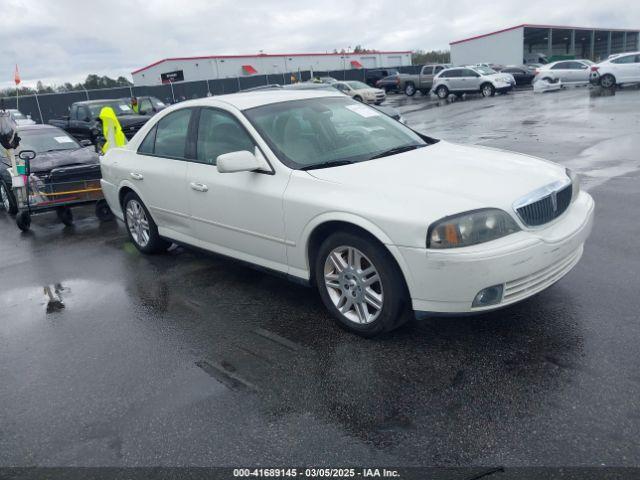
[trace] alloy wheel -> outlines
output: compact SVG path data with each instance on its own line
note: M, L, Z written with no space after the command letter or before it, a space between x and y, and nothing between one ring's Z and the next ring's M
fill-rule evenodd
M338 311L349 321L359 324L368 324L376 320L382 311L384 298L381 278L374 264L359 249L349 246L339 246L331 251L325 260L324 269L325 286L331 300Z
M483 96L488 97L492 94L491 93L492 90L490 85L485 85L482 90Z
M126 210L127 224L130 233L133 239L140 247L144 247L149 243L150 237L149 223L143 207L137 200L130 200L127 204Z
M609 75L605 75L601 80L601 86L605 88L610 88L613 86L614 82L613 77L612 77Z

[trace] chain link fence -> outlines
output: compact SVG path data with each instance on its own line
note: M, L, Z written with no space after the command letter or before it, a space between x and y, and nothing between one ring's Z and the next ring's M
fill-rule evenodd
M250 88L273 84L290 84L292 73L302 81L307 81L311 79L312 71L302 71L288 73L216 79L149 86L137 86L29 95L17 97L5 97L1 99L6 109L19 109L24 115L30 115L32 119L38 123L46 123L51 119L68 115L71 104L78 101L108 99L129 98L133 96L154 96L166 103L170 104L189 99L206 97L209 92L213 95L219 95L233 93ZM313 71L313 77L331 76L339 80L356 80L365 81L367 76L366 69L352 70L320 71ZM403 73L418 73L420 66L403 66L401 67L385 67L385 69L394 68Z

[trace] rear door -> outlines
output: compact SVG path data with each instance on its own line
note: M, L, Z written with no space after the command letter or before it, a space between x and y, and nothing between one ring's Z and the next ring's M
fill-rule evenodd
M147 135L141 144L136 155L132 155L130 161L124 174L140 195L143 202L150 212L162 234L179 241L187 241L192 235L191 224L189 216L186 175L188 141L194 109L189 107L174 111L162 118Z
M421 71L419 79L420 87L428 87L432 85L433 77L433 67L431 66L424 66Z
M277 270L286 270L283 209L283 196L289 176L279 173L258 171L227 173L221 173L217 170L216 161L219 155L236 151L246 150L262 155L254 140L242 123L235 115L223 109L206 107L199 110L195 158L188 163L187 177L190 213L194 230L199 240L206 243L202 247Z

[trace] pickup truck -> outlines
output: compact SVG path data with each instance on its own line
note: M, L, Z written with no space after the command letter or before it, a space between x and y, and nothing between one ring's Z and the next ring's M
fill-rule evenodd
M92 100L88 101L75 102L71 106L69 115L59 119L51 119L48 123L66 131L78 140L88 139L95 145L102 132L101 123L99 119L100 110L107 105L113 109L121 125L124 134L129 139L152 117L149 115L141 115L134 113L130 106L121 100Z
M432 87L434 76L443 70L452 66L449 64L429 64L422 67L419 74L405 74L400 76L400 82L399 89L404 92L407 96L413 96L417 91L421 91L424 95L428 95Z

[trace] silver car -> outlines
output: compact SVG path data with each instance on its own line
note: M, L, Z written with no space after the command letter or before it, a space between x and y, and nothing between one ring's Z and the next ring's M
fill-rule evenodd
M534 81L542 80L553 81L560 80L565 85L575 85L588 84L590 81L590 76L591 72L590 67L595 64L589 60L562 60L545 65L537 69Z
M513 81L511 76L507 74L501 74L488 67L478 66L470 66L466 67L458 67L446 69L439 73L434 79L433 86L431 91L442 99L447 98L450 94L454 94L459 97L466 93L479 93L486 97L492 96L496 93L505 93L509 91L513 88Z

